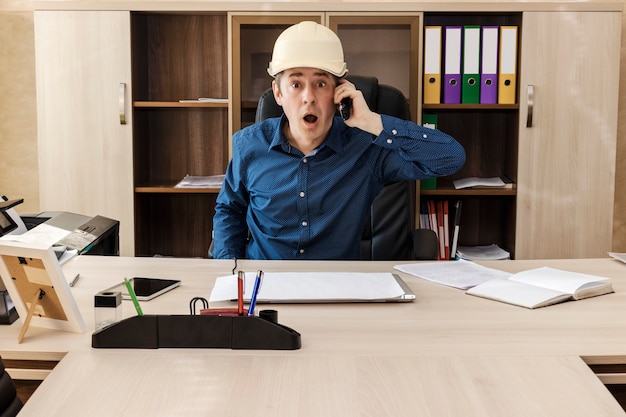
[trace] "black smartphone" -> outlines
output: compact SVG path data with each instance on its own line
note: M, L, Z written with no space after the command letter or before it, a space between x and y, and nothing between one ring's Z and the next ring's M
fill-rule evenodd
M342 99L339 105L339 110L341 117L345 120L347 120L350 116L352 105L352 100L349 98L345 98L343 99Z

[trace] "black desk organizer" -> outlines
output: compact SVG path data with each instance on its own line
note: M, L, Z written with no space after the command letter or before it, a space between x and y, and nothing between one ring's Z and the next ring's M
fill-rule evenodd
M283 350L293 350L301 348L301 337L299 333L288 327L278 324L275 320L276 314L265 315L261 310L261 317L253 316L181 315L148 315L131 317L101 329L92 334L92 348L141 348L145 349L168 348L217 348Z

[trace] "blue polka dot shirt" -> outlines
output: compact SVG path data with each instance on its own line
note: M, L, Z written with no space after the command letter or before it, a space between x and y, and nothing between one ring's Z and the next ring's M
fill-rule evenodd
M377 137L360 129L348 127L341 118L335 117L329 135L321 146L307 156L288 144L281 127L287 120L283 114L282 118L269 119L241 130L233 135L233 155L217 200L214 222L214 242L213 257L219 259L245 258L254 259L360 259L360 238L370 205L385 184L403 180L421 179L449 175L461 168L465 161L465 150L454 138L438 130L423 127L411 122L383 115L383 132Z

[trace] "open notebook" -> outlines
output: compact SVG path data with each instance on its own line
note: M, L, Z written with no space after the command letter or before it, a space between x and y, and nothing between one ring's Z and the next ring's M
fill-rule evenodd
M415 300L415 295L400 277L391 273L358 273L336 272L265 272L263 280L258 294L257 303L326 303L349 302L409 302ZM237 297L237 279L235 275L218 277L208 302L227 301L234 301ZM256 272L246 272L244 298L247 303L252 293Z

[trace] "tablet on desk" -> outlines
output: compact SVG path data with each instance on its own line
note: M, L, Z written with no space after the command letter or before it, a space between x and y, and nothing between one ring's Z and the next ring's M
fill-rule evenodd
M181 284L181 280L140 277L134 277L129 280L134 290L139 301L148 301L177 287ZM105 290L107 292L112 292L117 291L121 292L123 300L124 299L130 300L131 298L124 283L123 282Z

